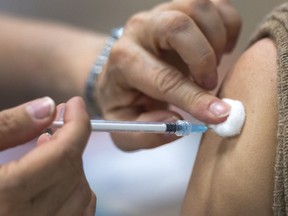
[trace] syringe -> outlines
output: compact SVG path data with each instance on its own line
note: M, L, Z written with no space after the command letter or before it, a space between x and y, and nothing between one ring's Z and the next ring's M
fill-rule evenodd
M118 121L96 120L90 120L92 129L92 131L107 132L129 132L152 133L167 133L174 134L178 136L184 136L188 135L192 133L203 133L207 130L207 126L199 124L195 124L188 121L183 120L179 120L175 122L144 122L122 121ZM60 128L65 123L62 121L54 121L50 128Z

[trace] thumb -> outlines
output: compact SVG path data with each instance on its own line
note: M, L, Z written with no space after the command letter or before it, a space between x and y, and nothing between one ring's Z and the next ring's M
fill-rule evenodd
M189 113L197 119L207 124L216 124L225 121L230 112L230 106L218 98L201 88L192 80L176 68L158 59L154 58L146 52L137 52L136 59L125 69L127 72L125 82L128 82L127 86L131 86L140 91L157 100L167 102ZM140 59L146 59L144 61ZM136 70L139 73L135 73Z
M54 118L55 108L55 104L53 100L49 97L44 97L21 105L10 109L4 110L0 112L0 151L29 141L39 135L44 129L50 125Z

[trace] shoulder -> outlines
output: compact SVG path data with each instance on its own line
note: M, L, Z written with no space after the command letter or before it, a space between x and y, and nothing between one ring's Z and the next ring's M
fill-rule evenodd
M204 215L272 215L274 166L277 141L277 122L278 118L277 99L277 53L273 42L269 39L262 39L254 44L246 50L229 73L223 84L219 93L220 97L235 99L242 101L246 110L246 121L242 132L239 136L232 138L221 138L211 132L205 134L201 143L183 207L182 215L195 215L199 216Z

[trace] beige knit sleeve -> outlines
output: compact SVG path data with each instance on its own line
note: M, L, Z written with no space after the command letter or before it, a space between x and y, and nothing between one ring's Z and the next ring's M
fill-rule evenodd
M274 215L280 216L284 215L288 215L288 3L286 3L278 7L271 13L267 16L254 34L251 40L251 44L262 38L267 37L271 38L275 43L277 50L278 78L278 134L277 132L278 142L275 163L274 188L273 201L273 209Z

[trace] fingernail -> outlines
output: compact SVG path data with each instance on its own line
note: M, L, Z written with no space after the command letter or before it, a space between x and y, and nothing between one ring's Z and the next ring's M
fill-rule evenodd
M220 117L224 117L228 115L229 115L231 107L227 104L221 101L217 102L215 102L211 104L209 108L210 110L215 116Z
M27 104L26 109L28 113L32 118L37 119L43 119L49 117L53 112L55 108L55 104L53 100L49 97L45 97L43 98L37 99Z
M217 75L218 74L215 73L211 74L207 77L206 78L203 82L203 86L206 90L210 90L214 89L217 85Z

